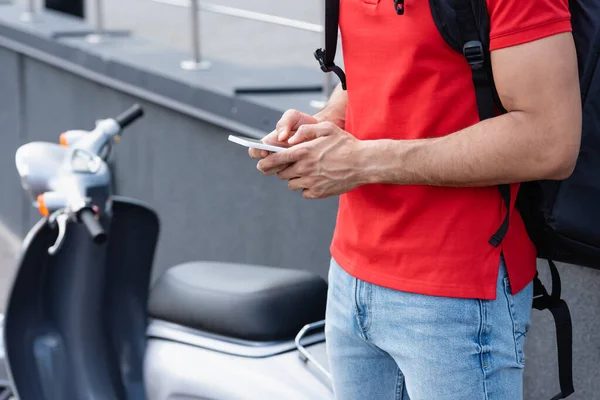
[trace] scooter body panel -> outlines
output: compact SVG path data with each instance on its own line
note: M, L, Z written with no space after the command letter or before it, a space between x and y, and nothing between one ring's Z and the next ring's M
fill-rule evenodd
M198 400L202 399L237 400L271 399L292 400L333 400L333 394L330 382L312 365L303 361L296 349L268 357L246 357L162 339L150 338L148 344L145 365L145 377L147 388L148 400ZM326 364L326 354L325 343L321 341L306 348L321 362Z
M103 245L93 244L84 226L70 223L62 247L53 257L48 254L48 248L54 243L57 234L45 218L39 221L27 236L20 255L18 269L11 288L5 319L4 338L9 374L17 395L20 399L52 400L59 399L144 399L143 378L143 356L145 348L146 312L147 294L153 257L158 235L158 218L154 212L137 202L114 197L112 207L113 219L102 221L110 241Z
M104 308L109 341L117 362L120 380L125 400L145 400L147 396L144 389L143 364L147 342L146 335L148 324L147 308L152 269L159 232L159 220L157 214L145 205L134 200L115 196L110 238L108 245L106 269L105 299Z

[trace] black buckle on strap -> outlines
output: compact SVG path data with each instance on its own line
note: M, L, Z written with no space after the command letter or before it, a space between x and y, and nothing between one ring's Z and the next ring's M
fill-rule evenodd
M347 90L346 83L346 77L344 71L338 66L335 63L327 64L325 59L326 57L325 50L321 49L317 49L314 54L315 58L319 62L320 68L323 72L327 73L332 72L336 74L340 80L343 90Z
M319 62L320 67L323 72L331 72L332 70L332 66L327 66L325 60L325 51L322 49L317 49L314 54L315 59Z
M471 68L475 70L481 69L484 65L485 59L484 51L482 43L479 41L468 41L463 47L463 54Z
M405 10L405 1L403 0L394 0L394 6L397 14L399 15L403 15Z

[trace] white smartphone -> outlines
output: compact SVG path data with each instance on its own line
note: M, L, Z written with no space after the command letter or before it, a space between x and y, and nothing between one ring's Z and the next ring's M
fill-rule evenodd
M275 146L266 144L256 139L237 137L239 136L230 135L228 139L232 142L251 148L255 148L272 152L278 152L286 149L283 147Z

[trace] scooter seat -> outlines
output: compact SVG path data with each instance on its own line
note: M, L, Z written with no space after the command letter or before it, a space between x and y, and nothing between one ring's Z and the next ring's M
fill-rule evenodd
M152 289L149 302L149 315L154 318L219 335L251 341L278 341L292 339L304 325L324 319L326 302L327 283L320 276L305 271L250 265L215 262L191 262L169 268L158 279Z

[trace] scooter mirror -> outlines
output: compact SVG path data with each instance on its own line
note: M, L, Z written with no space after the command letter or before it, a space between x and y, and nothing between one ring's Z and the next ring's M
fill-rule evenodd
M16 166L21 180L21 184L23 188L29 195L34 203L39 195L51 189L49 187L51 179L55 177L66 156L68 149L54 143L38 142L33 142L21 146L17 151L15 157Z

